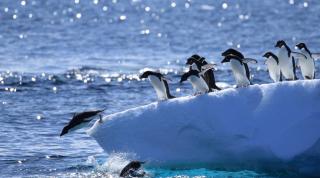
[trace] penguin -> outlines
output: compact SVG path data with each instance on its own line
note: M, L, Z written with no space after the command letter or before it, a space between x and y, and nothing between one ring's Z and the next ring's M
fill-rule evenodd
M140 174L138 171L145 162L137 161L132 161L126 165L121 171L119 176L122 177L143 177L145 176L145 172L143 170Z
M301 72L305 80L306 79L315 79L315 61L313 57L313 55L309 50L305 44L306 43L300 43L295 46L301 51L302 55L303 54L307 57L305 58L299 58L298 63L301 69Z
M277 56L271 52L267 52L262 56L266 58L265 64L266 64L268 69L270 78L275 82L283 81L282 80L282 75L280 70L279 61Z
M282 75L287 79L285 80L297 80L296 72L295 55L296 57L303 56L301 57L306 58L305 56L298 53L295 53L291 51L291 50L285 42L286 41L280 40L276 43L275 47L280 48L277 57L278 55L279 64Z
M232 55L228 55L220 62L223 63L230 62L233 74L235 78L236 82L237 88L240 87L246 87L250 85L251 84L249 79L247 75L246 74L246 69L244 64L245 64L242 59L238 56Z
M184 73L181 77L180 83L182 83L184 81L189 80L191 83L195 91L199 91L200 94L202 94L210 92L210 89L208 85L202 75L202 73L196 70L191 69L186 73Z
M190 70L196 70L200 72L202 71L201 67L207 65L208 65L204 57L200 57L199 55L195 54L188 58L186 64L186 65L190 65ZM210 70L206 70L208 71L204 73L203 78L204 78L206 82L209 87L210 93L213 89L220 90L222 89L220 88L216 85L214 73L213 69L209 69Z
M257 63L257 60L250 58L245 58L243 54L240 52L232 48L230 48L228 49L222 53L222 56L225 57L229 55L231 55L236 56L242 60L242 63L245 69L246 75L248 79L250 82L250 84L252 84L251 81L251 77L249 68L247 63L251 62L252 63Z
M63 129L60 135L60 137L66 134L70 131L71 131L82 128L87 124L93 120L94 116L95 116L99 114L100 119L100 122L102 122L102 116L100 113L104 111L105 110L96 110L94 111L87 111L79 113L75 113L73 117L70 121Z
M146 71L139 77L140 79L147 78L150 80L150 81L157 94L159 100L165 100L175 98L175 96L171 95L170 92L167 80L161 73L150 71Z

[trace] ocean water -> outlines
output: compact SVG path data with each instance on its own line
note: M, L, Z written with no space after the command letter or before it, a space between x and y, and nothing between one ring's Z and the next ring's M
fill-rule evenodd
M299 42L305 42L311 51L320 53L320 22L320 2L316 0L217 0L213 1L205 0L69 0L0 0L0 129L0 177L114 177L127 159L123 154L105 154L93 138L85 134L83 130L59 137L62 128L72 117L73 113L91 109L106 108L106 115L152 102L156 100L155 92L148 82L137 80L140 72L148 68L161 71L172 80L169 84L173 96L183 96L193 94L191 86L188 82L181 85L178 82L184 70L186 58L195 53L205 56L207 60L218 64L215 74L217 81L234 85L234 80L229 65L221 65L221 52L230 47L237 48L247 56L259 59L259 64L250 66L253 77L253 83L271 83L261 56L267 51L276 51L274 45L277 40L284 39L292 47ZM183 170L158 168L146 168L151 177L285 177L301 176L293 172L278 172L258 170L226 170L192 169ZM316 61L318 79L319 62Z

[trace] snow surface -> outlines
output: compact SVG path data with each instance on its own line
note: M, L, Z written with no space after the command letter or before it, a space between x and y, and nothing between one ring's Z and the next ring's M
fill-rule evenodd
M156 102L103 117L103 123L96 122L92 128L87 132L94 137L103 149L108 153L134 153L138 159L147 161L151 164L167 166L171 165L194 166L210 165L211 167L226 168L273 168L277 167L295 169L300 172L315 172L320 170L320 80L307 81L303 80L269 84L255 85L245 88L231 88L216 92L198 96L188 96L161 102Z

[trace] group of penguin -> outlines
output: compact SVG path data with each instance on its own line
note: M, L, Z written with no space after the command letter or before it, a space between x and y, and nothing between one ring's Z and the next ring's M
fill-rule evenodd
M279 40L274 47L279 48L278 56L271 52L267 52L262 56L266 58L265 63L268 69L270 77L274 82L279 82L283 80L297 80L296 71L296 67L300 67L304 79L315 79L315 59L320 58L320 53L311 53L304 43L300 43L296 45L296 48L300 50L300 52L293 52L283 40ZM222 89L216 85L214 73L214 67L217 65L207 63L204 57L195 54L188 58L186 63L189 67L189 70L181 76L180 83L189 80L193 87L197 92L194 94L202 94ZM257 63L257 60L245 57L242 53L234 49L230 48L222 53L223 59L220 63L230 63L237 87L246 87L252 84L248 63ZM159 72L150 71L146 71L138 78L143 79L148 78L156 92L159 100L165 100L175 98L170 92L167 78ZM87 111L79 113L76 113L66 126L62 130L60 136L67 134L69 132L83 127L93 120L95 116L100 116L99 122L102 122L102 112L105 110L95 110L93 111ZM132 161L124 167L120 174L120 177L143 177L146 173L143 171L139 171L144 162L136 161Z
M314 79L315 77L315 59L320 57L320 53L311 53L305 43L300 43L295 46L301 52L293 52L283 40L279 40L274 47L279 48L277 56L271 52L267 52L262 56L266 58L265 63L268 69L270 78L275 82L279 82L285 80L297 80L296 68L300 67L303 78L307 80ZM215 78L213 73L215 64L208 64L204 57L195 54L187 59L186 65L189 65L189 71L183 74L181 77L180 83L189 80L197 94L201 94L211 92L217 90L222 90L216 84ZM237 50L230 48L222 53L223 59L220 63L230 63L237 87L246 87L252 84L250 72L248 65L250 63L256 64L257 60L245 57L242 53ZM159 100L165 100L175 98L175 97L171 95L168 84L168 80L161 73L152 71L145 71L140 77L140 79L148 78L156 92Z

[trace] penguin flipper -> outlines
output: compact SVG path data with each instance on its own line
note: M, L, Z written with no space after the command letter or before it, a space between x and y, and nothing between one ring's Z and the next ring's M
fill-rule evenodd
M175 96L173 96L170 94L169 85L168 87L168 82L165 80L163 80L166 90L167 98L170 99L175 98Z
M319 59L320 59L320 53L312 53L312 55L311 55L313 59L316 59L314 60Z
M243 58L242 61L244 63L251 63L256 64L259 62L255 59L251 58Z
M307 59L307 58L304 54L297 52L291 52L292 56L299 59Z

